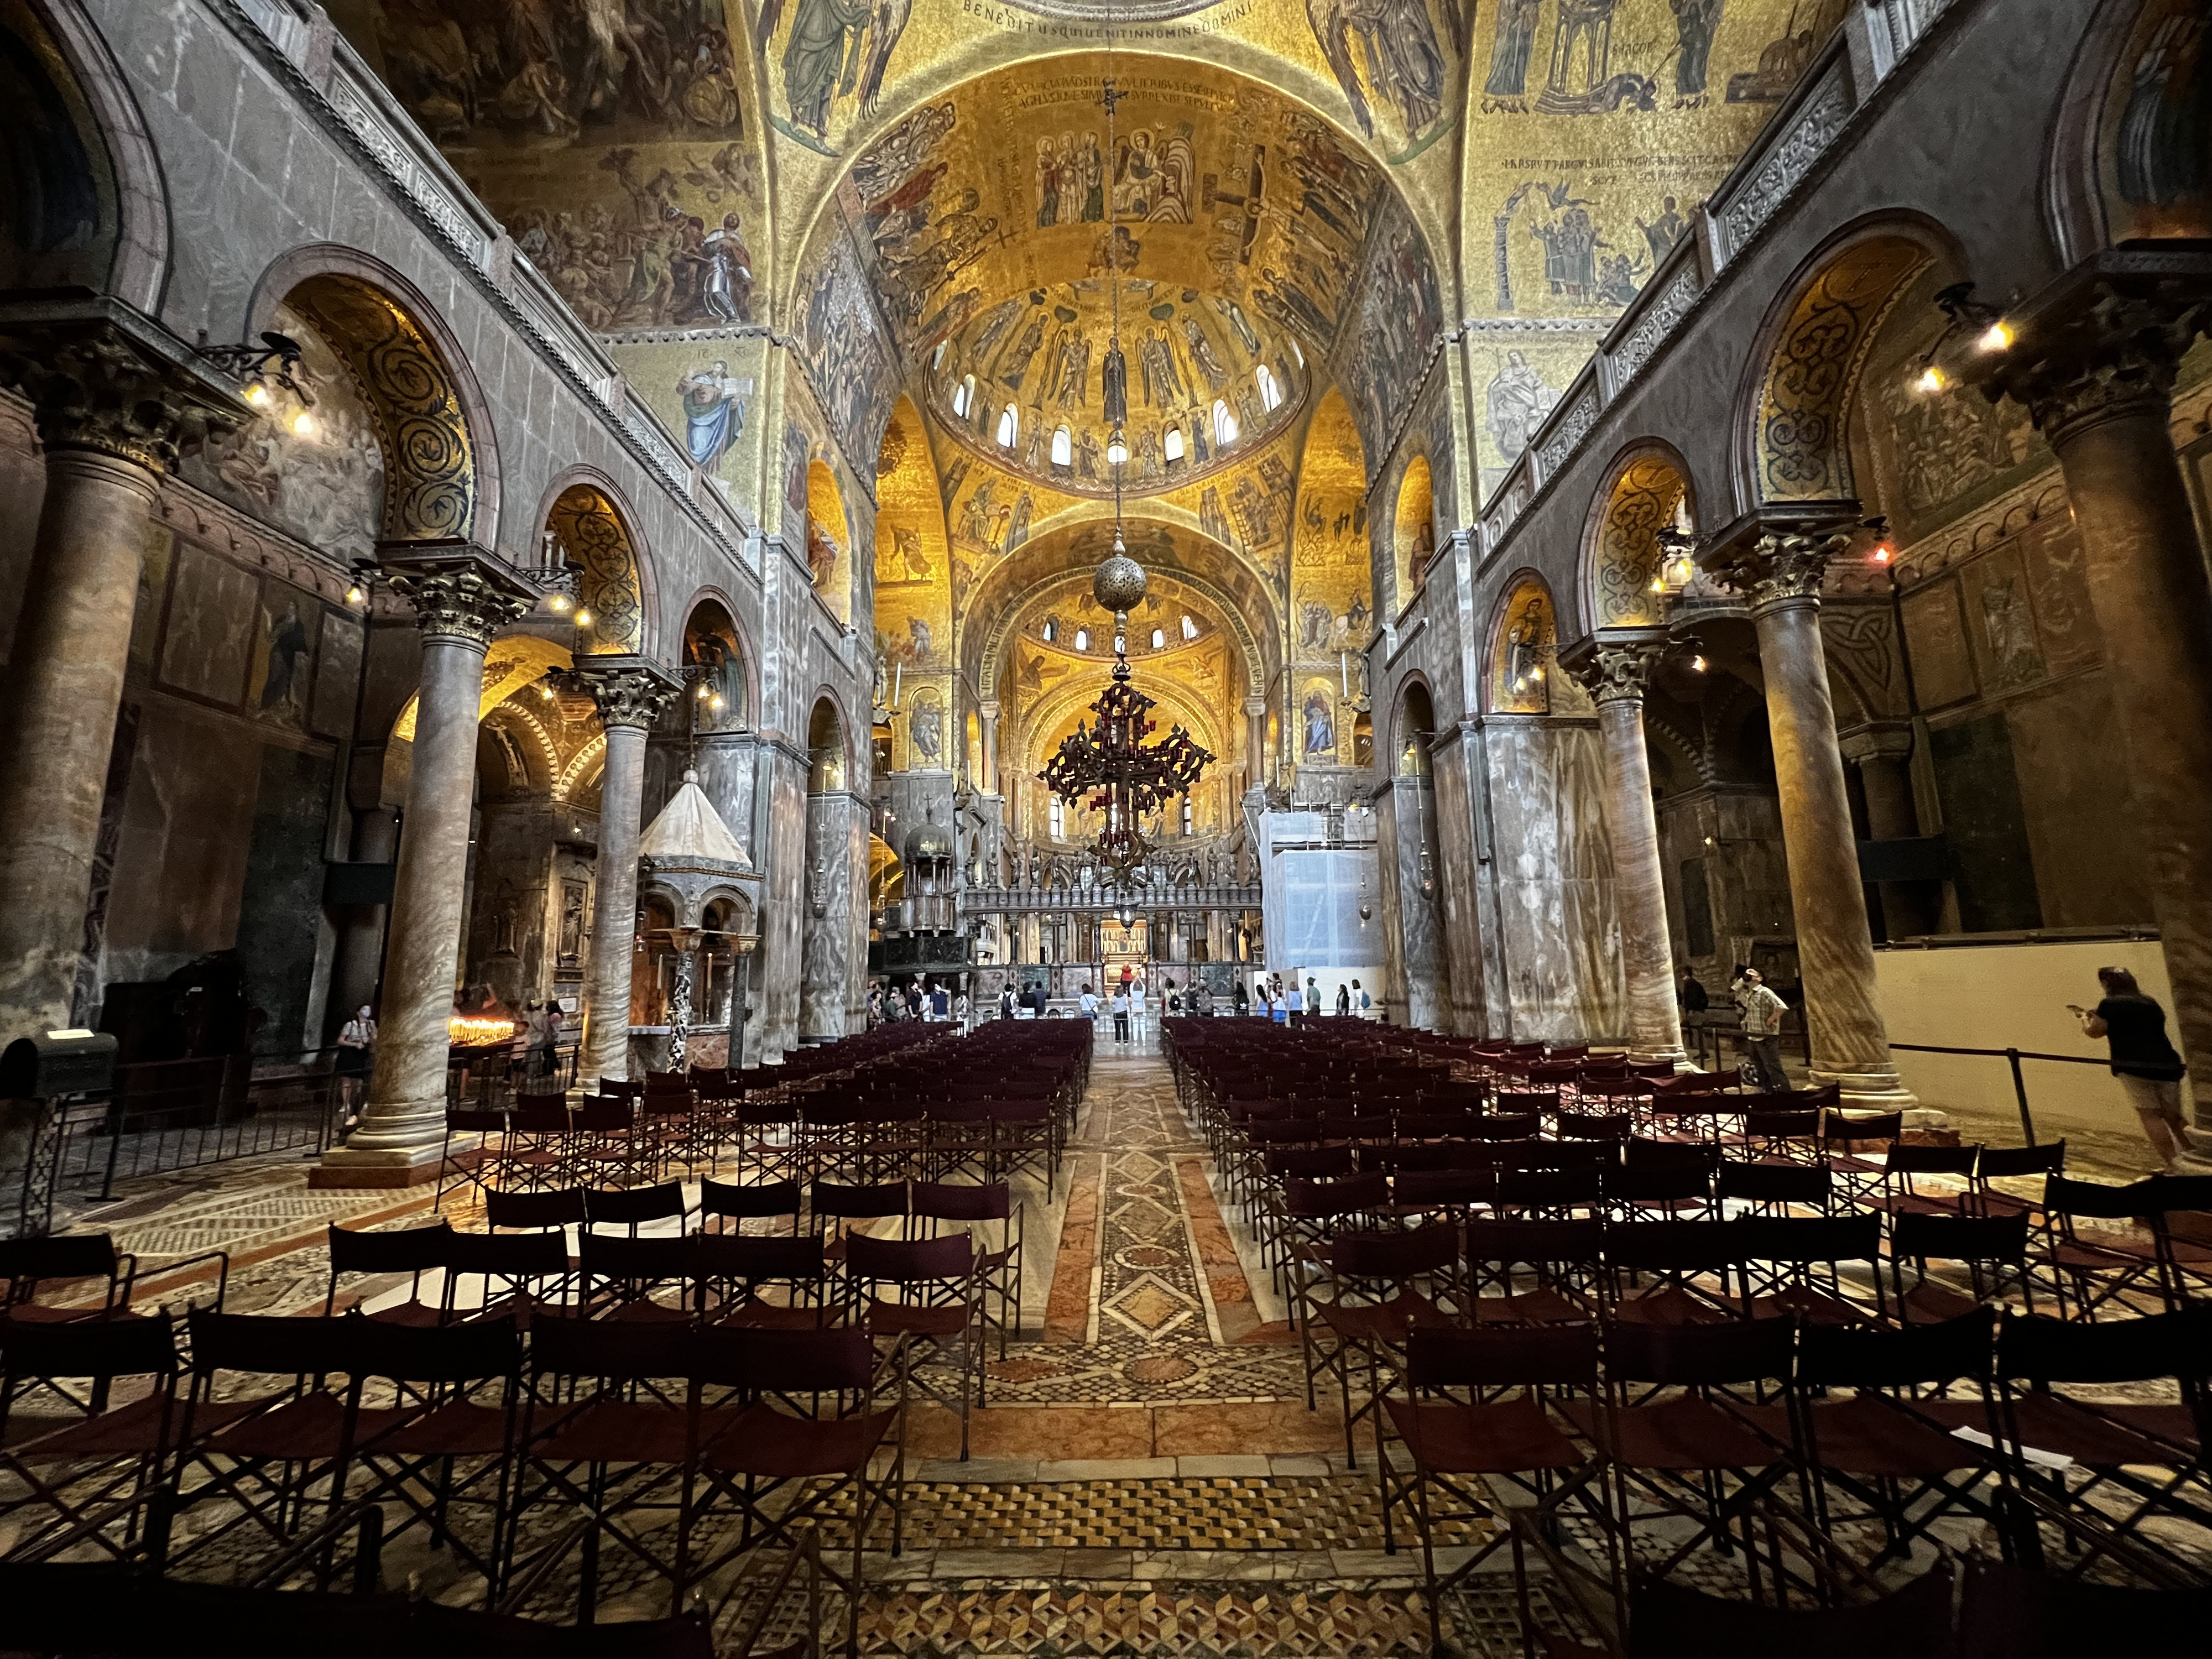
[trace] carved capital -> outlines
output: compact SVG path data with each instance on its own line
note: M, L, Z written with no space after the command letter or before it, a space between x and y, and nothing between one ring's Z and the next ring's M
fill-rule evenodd
M604 726L650 730L680 690L680 684L666 669L651 659L629 654L582 657L565 678L593 697Z
M1245 700L1243 711L1248 718L1258 718L1265 715L1269 711L1267 698L1256 696L1249 697Z
M19 391L31 402L41 442L47 450L88 450L135 465L159 477L174 469L182 452L243 422L252 412L207 370L169 356L110 321L63 325L49 329L9 327L0 336L0 384Z
M1828 562L1850 544L1848 532L1765 531L1753 539L1713 561L1707 568L1719 580L1747 596L1753 611L1772 605L1796 602L1817 602Z
M1838 748L1844 759L1860 766L1879 760L1903 761L1911 754L1914 740L1912 730L1909 724L1884 724L1863 726L1838 735Z
M1654 641L1609 642L1601 640L1586 655L1571 663L1561 662L1597 704L1624 701L1641 702L1645 696L1651 676L1664 654L1664 643Z
M378 565L385 582L413 605L423 635L459 639L483 648L500 629L513 624L537 607L545 592L504 562L469 544L386 544L379 549Z
M975 706L980 718L985 720L996 720L1001 714L1001 706L998 700L988 698L979 701Z
M1992 400L2008 395L2027 408L2035 426L2052 444L2106 419L2148 414L2165 422L2179 364L2199 331L2212 320L2212 304L2197 284L2164 283L2126 293L2100 282L2081 303L2068 309L2060 325L2029 330L1983 380L1982 390Z

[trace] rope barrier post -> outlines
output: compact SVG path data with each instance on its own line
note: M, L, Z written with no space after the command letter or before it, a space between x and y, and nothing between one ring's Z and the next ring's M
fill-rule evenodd
M2038 1144L2021 1064L2021 1054L2016 1048L2008 1048L2004 1051L2008 1062L2020 1116L2027 1144L2031 1147Z

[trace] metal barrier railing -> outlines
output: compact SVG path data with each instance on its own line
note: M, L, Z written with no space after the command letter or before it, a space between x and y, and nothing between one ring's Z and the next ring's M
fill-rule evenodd
M2014 1048L1968 1048L1893 1042L1889 1046L1893 1051L2005 1059L2008 1062L2011 1080L2026 1144L2033 1146L2037 1141L2028 1094L2021 1064L2023 1060L2109 1066L2109 1060L2100 1057L2056 1054Z

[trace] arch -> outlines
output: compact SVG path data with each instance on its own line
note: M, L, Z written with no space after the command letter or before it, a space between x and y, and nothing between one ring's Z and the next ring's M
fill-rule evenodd
M484 660L478 720L508 697L544 678L550 672L573 667L574 658L568 647L535 634L514 633L501 636L491 643ZM391 736L396 740L411 742L414 736L419 692L410 694L394 721Z
M1415 453L1401 476L1393 508L1392 540L1395 607L1402 612L1425 580L1426 566L1437 546L1432 473L1426 454Z
M1547 581L1534 569L1522 568L1504 585L1492 613L1485 660L1484 693L1487 712L1540 714L1551 713L1558 636L1556 606Z
M582 568L579 580L577 635L582 654L648 654L648 610L643 599L641 561L631 537L627 519L596 483L580 483L569 485L555 499L545 520L547 530L569 559Z
M1585 523L1577 585L1579 634L1601 627L1655 626L1664 623L1663 594L1654 594L1651 583L1665 577L1658 535L1686 506L1693 526L1697 518L1687 465L1671 444L1649 438L1629 444L1607 469Z
M0 23L17 24L6 31L21 42L24 58L8 64L16 79L27 73L48 85L51 100L27 84L9 103L13 113L59 117L82 143L93 198L76 204L92 209L88 240L83 222L49 224L62 238L49 252L63 255L70 269L16 273L0 286L51 287L76 280L113 295L147 315L159 315L169 270L172 240L167 191L160 159L127 78L100 31L82 6L41 0L7 0L0 5ZM51 173L58 133L47 132L44 156L21 158ZM7 192L21 212L36 199L16 181ZM4 134L0 134L0 155L9 148Z
M850 727L842 705L833 689L824 686L819 690L811 709L808 726L809 793L822 793L848 789L854 763L848 736Z
M604 471L588 464L576 464L564 469L541 491L536 523L548 527L563 497L580 485L598 494L621 531L631 568L623 583L634 591L641 642L635 648L641 654L658 655L665 629L662 617L655 558L635 529L641 517L627 491ZM598 611L605 596L586 592L586 603Z
M757 708L754 660L726 597L703 588L690 602L684 625L682 661L685 667L701 672L690 720L695 734L748 730L754 708ZM719 696L720 707L711 706Z
M541 723L518 701L509 698L487 711L479 725L479 750L500 732L513 740L511 748L501 744L501 762L519 763L522 776L514 777L515 764L507 763L510 794L551 795L558 764L558 750Z
M1961 264L1948 235L1918 216L1884 215L1856 222L1835 234L1806 261L1764 319L1749 360L1738 426L1743 505L1854 500L1856 483L1845 426L1865 357L1886 317L1915 276L1934 260Z
M2212 98L2212 40L2203 31L2201 0L2115 0L2098 7L2079 40L2051 132L2045 173L2045 210L2062 265L2071 266L2105 247L2131 240L2212 236L2212 126L2199 125L2199 153L2193 158L2177 153L2172 115Z
M1435 734L1436 718L1432 690L1425 676L1418 672L1409 675L1401 685L1393 713L1391 769L1397 776L1429 776L1431 765L1427 740Z

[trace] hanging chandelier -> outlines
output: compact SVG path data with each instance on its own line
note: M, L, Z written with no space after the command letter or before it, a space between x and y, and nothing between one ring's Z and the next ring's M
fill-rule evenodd
M1101 368L1105 412L1112 426L1107 457L1113 468L1115 513L1112 551L1093 574L1093 597L1115 617L1115 665L1109 686L1090 707L1096 726L1079 722L1039 775L1056 797L1103 813L1105 822L1095 842L1096 855L1117 885L1127 888L1153 848L1142 826L1173 797L1188 793L1213 757L1178 724L1161 743L1145 743L1158 724L1148 717L1156 702L1135 689L1127 654L1127 617L1146 596L1145 569L1126 551L1121 487L1127 450L1126 371L1119 334L1121 287L1118 276L1117 223L1110 190L1106 231L1112 316L1109 345ZM1114 153L1118 92L1112 72L1113 19L1108 21L1109 70L1101 94L1108 116L1108 155Z

